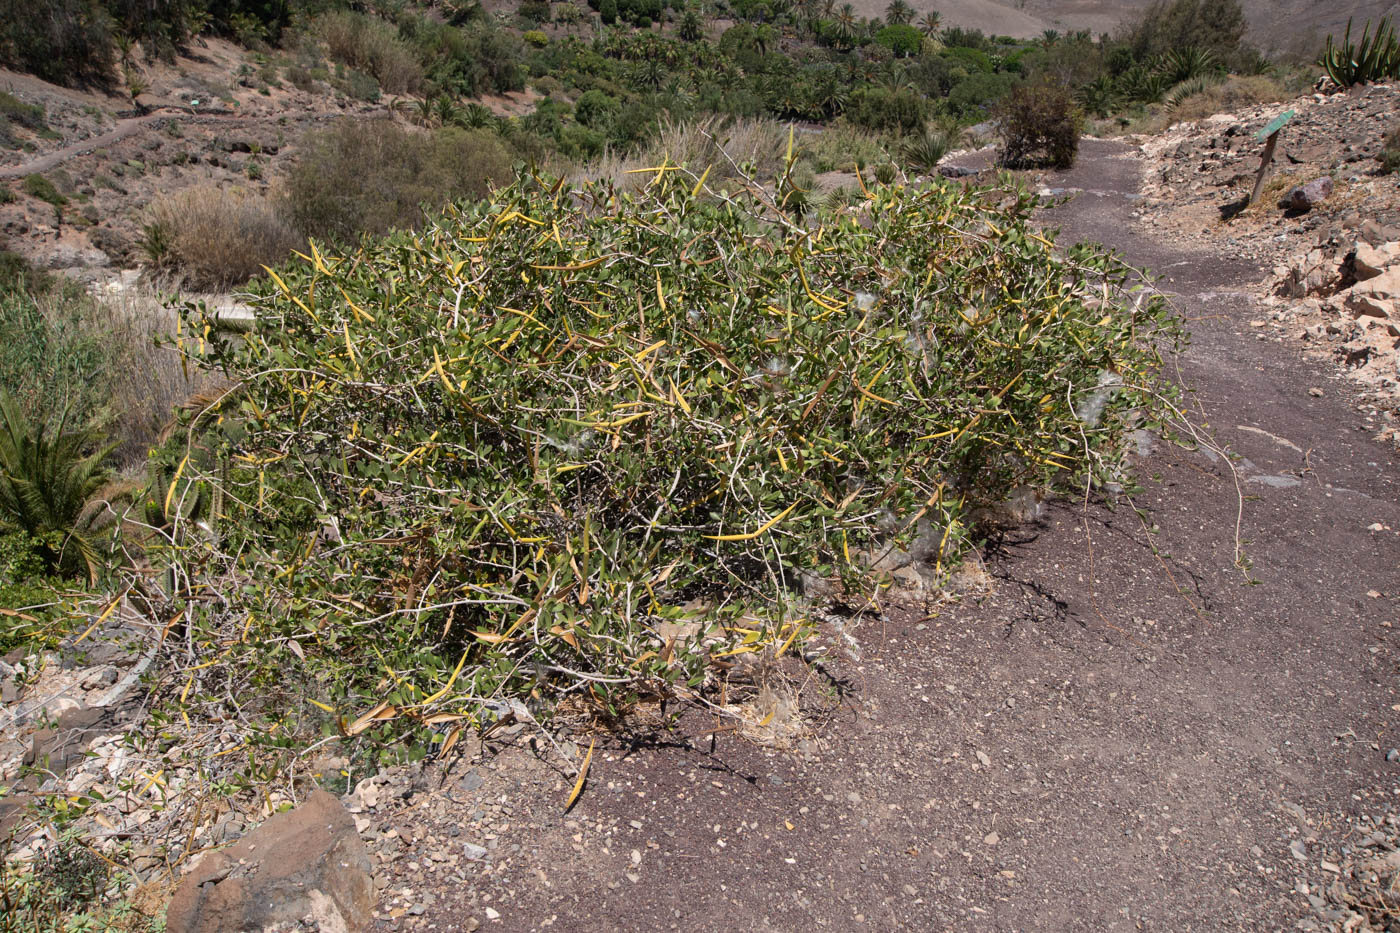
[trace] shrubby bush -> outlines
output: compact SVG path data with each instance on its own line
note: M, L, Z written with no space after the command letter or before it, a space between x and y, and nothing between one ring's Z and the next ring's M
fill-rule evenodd
M1067 89L1047 83L1020 87L1003 101L996 113L997 130L1003 141L998 157L1002 165L1014 168L1047 165L1062 169L1071 168L1077 155L1082 118Z
M436 209L456 198L484 196L492 182L508 178L512 159L498 137L488 131L445 128L432 133L413 131L387 119L367 122L344 120L331 129L309 135L304 141L305 150L288 174L285 186L287 213L294 227L305 236L351 242L364 233L386 233L394 228L415 228L423 221L423 208Z
M370 15L346 11L326 13L315 21L315 30L325 43L332 59L358 71L371 75L382 89L390 93L402 94L416 92L423 82L423 68L415 49L399 37L398 30L388 23Z
M521 700L535 716L563 697L616 713L637 695L685 695L712 685L720 659L780 653L804 637L787 591L799 573L841 574L860 589L862 553L911 546L933 567L947 569L973 538L972 513L1021 485L1065 488L1116 476L1125 433L1158 413L1156 341L1179 333L1159 298L1137 303L1123 294L1130 272L1089 247L1062 251L1029 226L1036 198L1016 190L882 188L811 231L773 213L786 190L712 198L696 172L660 172L641 194L523 177L488 201L453 208L424 228L291 265L255 285L256 340L211 339L200 358L242 385L196 442L227 471L191 474L228 490L214 534L177 526L168 560L225 598L188 602L182 646L218 662L194 668L179 700L202 718L223 709L230 675L244 686L242 716L274 711L289 739L337 728L389 738L429 725L442 733L507 716ZM191 332L204 332L200 309L188 307Z
M1400 171L1400 124L1395 124L1383 141L1381 151L1379 155L1382 173L1388 174Z

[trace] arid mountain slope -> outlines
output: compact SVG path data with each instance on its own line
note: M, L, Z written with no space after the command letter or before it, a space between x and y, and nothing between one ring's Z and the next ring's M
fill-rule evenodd
M1154 0L950 0L917 0L913 4L920 14L936 8L946 24L980 29L987 33L1026 37L1038 35L1046 29L1070 30L1089 29L1094 32L1112 32L1121 22L1141 14ZM1350 17L1359 23L1388 14L1400 14L1400 3L1395 0L1241 0L1250 23L1252 40L1266 49L1290 49L1296 46L1309 47L1330 31L1341 31ZM886 0L864 0L856 4L863 16L883 15Z

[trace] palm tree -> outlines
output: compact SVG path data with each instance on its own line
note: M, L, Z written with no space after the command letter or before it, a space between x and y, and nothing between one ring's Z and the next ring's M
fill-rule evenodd
M847 2L842 4L835 14L834 19L837 35L843 44L849 44L854 39L858 22L853 4Z
M891 0L886 9L886 20L891 24L907 25L913 18L915 11L905 0Z
M924 15L919 24L919 29L927 36L931 37L936 37L940 31L941 27L941 14L937 11L930 11Z
M683 16L679 28L679 35L684 41L691 42L698 41L703 35L702 21L698 13L693 9L688 9Z
M6 390L0 390L0 524L16 526L38 542L39 552L51 571L71 571L82 565L95 580L99 561L94 536L104 512L93 503L97 493L110 479L106 463L117 444L100 445L95 432L89 429L68 429L66 408L51 431L47 422L28 420Z

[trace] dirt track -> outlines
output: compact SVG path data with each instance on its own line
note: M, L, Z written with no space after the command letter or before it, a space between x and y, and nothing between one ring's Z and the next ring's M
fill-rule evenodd
M1161 445L1143 465L1141 510L1058 503L991 561L995 591L926 620L913 608L857 630L863 656L843 671L850 692L807 757L770 752L728 735L704 736L709 720L683 723L692 738L659 745L599 748L586 794L568 817L560 812L567 783L520 752L460 765L374 822L409 840L389 866L386 905L428 905L381 929L591 930L812 930L1162 931L1289 930L1310 910L1294 885L1328 883L1313 840L1344 838L1349 815L1400 806L1400 763L1387 763L1400 707L1393 625L1400 614L1400 458L1377 444L1348 404L1344 382L1252 331L1251 268L1161 245L1134 232L1130 215L1139 167L1127 146L1089 142L1076 170L1048 183L1086 190L1048 219L1076 238L1103 240L1158 271L1190 320L1195 342L1178 362L1197 421L1237 457L1249 578L1235 565L1236 479L1220 457ZM464 841L495 847L488 860L462 863L460 882L427 868L434 849L458 851ZM1296 839L1307 859L1289 854Z

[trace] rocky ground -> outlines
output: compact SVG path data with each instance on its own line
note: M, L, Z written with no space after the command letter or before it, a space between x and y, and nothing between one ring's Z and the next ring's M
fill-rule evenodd
M1348 92L1316 95L1173 127L1167 133L1141 142L1145 173L1144 197L1135 215L1153 232L1176 243L1216 250L1219 255L1258 263L1266 272L1253 286L1267 299L1253 323L1262 338L1284 341L1345 370L1361 388L1360 404L1374 421L1378 433L1395 442L1400 401L1400 175L1380 173L1382 141L1400 122L1400 86L1363 86ZM1257 178L1263 144L1255 135L1274 118L1292 109L1294 116L1285 126L1259 202L1244 206ZM1329 193L1306 204L1284 203L1294 189L1311 184Z

